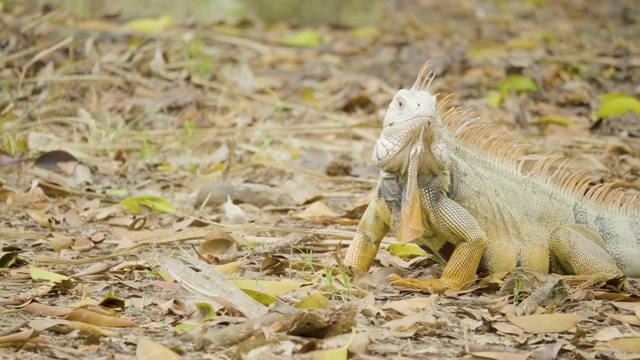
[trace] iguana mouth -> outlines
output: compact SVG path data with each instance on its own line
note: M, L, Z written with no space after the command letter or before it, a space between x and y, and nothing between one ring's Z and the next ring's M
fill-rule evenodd
M406 119L399 120L394 122L392 122L383 128L383 134L386 129L394 128L393 127L399 124L408 124L410 125L414 123L419 121L416 120L420 120L424 119L425 120L419 122L427 123L434 118L433 117L433 116L422 114L418 114L420 115L413 116Z

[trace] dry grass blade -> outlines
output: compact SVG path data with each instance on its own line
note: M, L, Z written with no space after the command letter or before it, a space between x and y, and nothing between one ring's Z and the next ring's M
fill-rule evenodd
M49 48L43 50L38 53L28 62L24 65L19 79L18 86L18 91L21 91L22 83L25 77L27 70L34 64L38 61L45 57L66 46L72 43L74 37L70 36L65 39L54 45Z

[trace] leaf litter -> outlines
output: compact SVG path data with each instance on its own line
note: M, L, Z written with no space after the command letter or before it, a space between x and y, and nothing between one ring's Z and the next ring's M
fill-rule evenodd
M432 87L439 93L456 92L456 102L526 138L539 152L581 157L573 162L591 170L595 180L617 181L630 189L640 190L639 48L640 12L634 1L604 2L487 1L481 4L465 0L450 4L430 1L393 3L379 27L345 28L327 26L307 27L262 23L250 18L195 24L165 16L131 20L74 18L61 8L38 13L19 5L2 10L0 122L2 129L0 188L2 227L0 231L0 357L15 358L202 358L313 357L318 359L415 357L548 358L630 358L640 354L637 281L632 279L629 293L618 292L613 278L582 288L555 276L521 272L483 276L467 290L433 296L391 288L385 278L392 273L417 277L438 276L442 265L416 247L385 238L372 273L353 276L340 263L377 180L377 169L368 162L387 103L398 87L410 83L423 62L429 58L437 75Z

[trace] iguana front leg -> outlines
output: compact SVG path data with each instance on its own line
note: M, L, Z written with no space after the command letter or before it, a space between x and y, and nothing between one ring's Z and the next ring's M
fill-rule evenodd
M449 242L455 244L455 249L445 267L441 279L408 279L395 275L390 275L389 280L396 286L408 287L427 291L433 293L439 293L449 290L459 290L465 288L474 278L487 243L486 235L481 229L473 216L464 208L446 195L434 181L425 186L421 186L420 190L422 204L426 212L428 224L438 236L443 236Z
M356 234L348 249L343 263L350 268L364 272L368 271L372 264L378 251L379 246L384 236L388 233L391 221L391 212L385 201L378 195L368 206L358 226Z

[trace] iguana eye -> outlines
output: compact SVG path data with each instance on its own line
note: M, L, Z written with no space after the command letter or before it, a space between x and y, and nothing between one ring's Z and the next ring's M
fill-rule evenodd
M404 103L402 99L398 99L397 101L398 109L401 110L403 109L404 105Z

